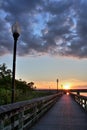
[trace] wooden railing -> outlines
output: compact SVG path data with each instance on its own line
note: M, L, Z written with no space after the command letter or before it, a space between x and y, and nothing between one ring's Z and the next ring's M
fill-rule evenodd
M71 95L79 105L87 111L87 97L75 94L71 94Z
M62 94L55 94L53 95L52 95L40 98L34 99L27 101L20 102L7 105L4 105L0 107L0 130L24 130L28 127L29 127L44 113L54 104L61 95Z

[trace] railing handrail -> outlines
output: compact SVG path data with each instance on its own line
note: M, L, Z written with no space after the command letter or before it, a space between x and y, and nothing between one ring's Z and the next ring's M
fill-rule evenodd
M51 94L53 95L43 97L35 98L30 100L18 102L12 104L8 104L0 106L0 114L6 113L6 112L10 111L21 108L22 107L32 104L36 103L34 102L40 102L38 101L44 100L49 98L53 98L51 97L56 96L60 94Z
M70 93L71 95L79 97L87 100L87 97L85 96L76 94Z
M85 96L80 95L71 93L71 95L78 104L83 108L85 108L83 109L87 111L87 97Z
M55 94L52 95L39 98L36 98L31 100L19 102L11 104L0 106L0 130L4 130L6 129L13 130L13 128L15 128L19 130L21 129L22 130L26 128L27 126L31 126L37 119L51 107L57 100L62 94L61 93L57 94L59 93Z

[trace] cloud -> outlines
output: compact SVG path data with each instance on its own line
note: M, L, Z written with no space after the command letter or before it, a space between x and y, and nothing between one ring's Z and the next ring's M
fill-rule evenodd
M12 35L10 29L12 24L16 21L20 22L21 30L21 34L18 41L18 47L17 52L18 50L18 55L22 56L31 55L41 55L45 54L50 55L73 57L82 58L87 58L87 13L86 15L87 4L86 0L64 0L51 0L47 1L43 0L37 0L39 1L34 0L28 1L30 0L14 0L16 1L10 0L5 0L0 2L0 56L1 56L5 54L12 53L13 43Z

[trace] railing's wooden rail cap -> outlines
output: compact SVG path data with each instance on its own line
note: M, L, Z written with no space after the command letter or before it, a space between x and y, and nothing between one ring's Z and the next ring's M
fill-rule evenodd
M36 102L45 101L46 99L50 100L49 99L54 97L55 96L59 95L60 94L56 94L52 95L39 98L37 98L30 100L26 101L18 102L12 104L4 105L0 106L0 114L6 113L11 111L15 111L19 109L30 105L35 103Z

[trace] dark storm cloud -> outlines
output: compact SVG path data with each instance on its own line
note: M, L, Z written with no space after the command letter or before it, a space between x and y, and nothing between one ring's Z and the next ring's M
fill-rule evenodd
M68 56L82 58L87 58L87 14L86 12L87 8L87 4L86 0L48 0L50 1L40 0L36 1L36 0L8 0L9 1L5 0L0 2L0 54L1 56L8 53L12 53L13 44L12 43L13 41L11 32L10 28L14 21L18 21L20 23L21 29L21 35L18 42L18 47L17 51L20 56L33 55L49 54L54 55Z

